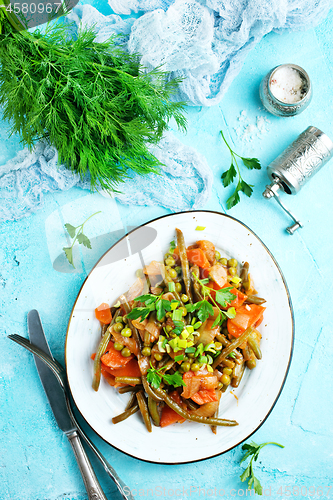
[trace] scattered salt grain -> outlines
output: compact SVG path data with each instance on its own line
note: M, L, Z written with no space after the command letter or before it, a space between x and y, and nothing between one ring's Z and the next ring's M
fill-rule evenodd
M247 117L247 113L244 109L240 114L238 118L239 125L236 127L234 129L238 137L246 142L250 142L254 139L262 139L269 131L268 124L272 123L264 116L257 116L254 122Z
M303 98L306 93L306 88L304 79L299 71L295 69L288 66L282 66L275 71L272 76L270 82L270 88L273 95L279 100L286 103L290 104L298 102Z

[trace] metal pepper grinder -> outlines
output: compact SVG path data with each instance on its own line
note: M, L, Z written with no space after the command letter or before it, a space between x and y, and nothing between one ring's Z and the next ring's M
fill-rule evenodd
M333 157L333 143L329 137L316 127L310 126L271 163L267 168L268 175L272 182L270 185L266 186L263 196L268 199L274 197L286 213L293 219L294 223L286 229L289 234L293 234L298 228L303 227L302 223L296 218L282 202L279 195L282 191L288 194L297 194L300 190L310 179L316 173Z

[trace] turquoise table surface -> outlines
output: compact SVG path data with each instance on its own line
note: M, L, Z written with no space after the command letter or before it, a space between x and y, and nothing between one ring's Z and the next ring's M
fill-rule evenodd
M58 360L64 364L64 345L67 325L73 303L91 265L106 249L94 249L88 260L76 273L61 273L52 266L59 250L52 234L52 222L59 210L73 214L83 203L90 214L103 208L111 219L115 209L123 227L136 226L170 212L161 207L127 206L77 188L68 191L45 195L43 208L32 215L17 222L1 223L0 230L0 346L1 353L0 382L0 500L83 500L87 497L75 458L66 437L58 428L41 385L31 354L6 338L12 332L27 337L27 312L35 307L40 313L51 350ZM264 488L264 496L276 499L301 498L333 498L333 481L332 314L333 268L331 263L333 246L333 161L330 162L295 196L284 196L284 201L305 225L291 237L284 231L290 221L274 200L267 201L261 196L268 179L265 169L243 173L246 180L256 186L251 199L245 198L228 213L249 226L266 244L280 265L289 287L295 314L295 336L293 358L284 388L270 416L251 438L256 442L275 441L283 444L286 448L266 447L255 465L256 474ZM188 133L173 132L184 143L194 147L205 156L214 174L212 195L203 209L225 213L229 190L222 187L220 177L231 161L219 134L220 129L226 131L237 152L244 156L258 156L264 168L309 125L314 125L333 138L332 80L333 76L333 10L317 28L304 31L267 35L248 56L243 67L219 105L209 108L188 108ZM239 463L242 453L241 445L220 456L201 462L176 466L151 464L129 457L105 443L78 417L88 434L132 491L135 498L168 498L187 499L248 497L249 493L239 477L244 469ZM311 105L299 116L287 118L274 117L264 110L259 100L258 89L261 79L272 67L284 62L293 62L305 68L313 82L314 94ZM17 137L8 138L8 126L3 121L0 125L1 150L0 165L13 157L21 148ZM94 457L90 454L94 467L108 498L119 499L116 488ZM99 2L98 7L105 15L111 13L107 3ZM243 128L250 125L255 133L247 141ZM258 123L265 123L264 130L259 131ZM175 461L178 447L175 442Z

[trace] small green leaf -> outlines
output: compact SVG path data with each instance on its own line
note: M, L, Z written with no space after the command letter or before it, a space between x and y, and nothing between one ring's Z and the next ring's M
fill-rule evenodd
M157 301L158 298L159 297L152 294L147 294L134 298L134 301L144 302L147 305L149 305L154 302Z
M73 261L72 247L64 247L63 250L65 253L67 259L70 264L75 268Z
M221 178L223 182L223 186L226 187L233 182L233 181L237 174L235 167L232 162L231 165L228 170L224 172L221 176Z
M261 165L259 160L256 158L245 158L241 157L242 160L244 164L247 168L251 170L254 169L261 169Z
M253 480L254 480L253 483L255 492L259 495L262 495L262 487L260 482L254 475Z
M232 287L227 287L216 291L215 300L223 307L227 307L228 302L229 303L236 298L236 295L230 292L231 288Z
M127 314L127 318L132 319L136 319L141 318L141 321L145 319L149 314L151 311L151 309L150 308L138 307L139 308L134 308Z
M206 300L202 300L204 301L200 301L200 307L197 311L197 315L201 322L202 321L203 322L209 318L209 316L213 316L214 314L213 306Z
M91 243L88 237L83 233L79 233L77 237L77 240L79 244L83 244L86 247L90 249L92 248L91 245Z
M230 209L240 202L240 198L238 193L238 189L236 188L233 194L227 199L226 204L228 209Z
M246 196L251 197L253 191L252 186L248 184L243 180L242 179L240 189Z
M247 478L250 477L250 467L248 466L243 472L240 477L240 478L242 482L246 481Z
M64 226L69 234L71 238L74 238L75 237L76 229L75 227L68 223L67 222Z
M160 386L162 379L155 369L148 369L147 372L147 380L150 385L154 388L156 389Z
M179 387L184 386L186 385L183 380L181 374L177 371L173 374L164 374L162 375L164 380L171 385L175 387Z

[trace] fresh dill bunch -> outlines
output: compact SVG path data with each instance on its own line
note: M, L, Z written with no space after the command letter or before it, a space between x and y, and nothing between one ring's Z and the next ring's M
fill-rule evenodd
M38 28L33 32L14 30L5 9L0 9L0 102L4 117L11 125L11 133L18 133L23 143L32 149L37 140L46 139L59 151L59 160L69 169L83 177L90 171L92 189L99 186L105 189L117 191L118 182L123 182L129 175L129 169L141 175L159 171L160 163L148 148L158 143L164 131L168 129L169 119L174 118L179 128L185 130L184 103L170 101L180 82L176 80L166 81L165 74L158 69L145 73L136 55L130 55L115 43L114 37L102 43L95 42L96 33L93 27L80 30L75 40L69 39L69 28L62 24L50 23L43 34Z

